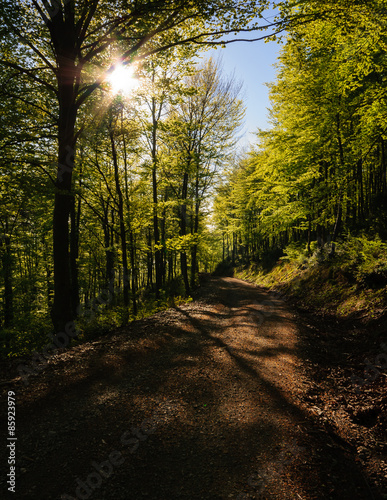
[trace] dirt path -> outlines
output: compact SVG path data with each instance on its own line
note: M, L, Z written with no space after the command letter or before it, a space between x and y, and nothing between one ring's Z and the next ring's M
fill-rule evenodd
M309 383L305 378L298 346L295 319L284 303L248 283L232 278L211 278L199 300L140 321L106 339L74 348L55 357L41 374L33 378L27 388L20 382L11 387L17 393L17 454L18 460L17 493L10 498L30 499L91 498L95 500L167 499L335 499L346 500L379 498L371 489L345 444L334 441L331 431L318 429L302 400ZM6 487L2 470L2 490Z

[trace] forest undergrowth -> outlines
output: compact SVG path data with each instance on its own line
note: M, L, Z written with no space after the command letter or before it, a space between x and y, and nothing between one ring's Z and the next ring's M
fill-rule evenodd
M283 256L276 260L277 252L265 253L258 262L238 265L235 270L236 276L266 287L278 289L301 308L321 314L334 316L341 319L360 319L366 322L381 319L387 312L387 244L376 237L372 238L364 236L350 236L334 244L334 253L331 242L320 248L312 244L309 251L305 242L293 242L283 250Z

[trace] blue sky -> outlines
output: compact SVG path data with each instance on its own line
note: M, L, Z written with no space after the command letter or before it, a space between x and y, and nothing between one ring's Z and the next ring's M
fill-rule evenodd
M258 127L264 129L269 127L267 109L270 105L268 94L269 90L264 83L275 81L276 70L273 66L275 63L281 47L278 43L274 42L265 43L264 41L258 41L256 42L236 42L228 45L224 48L211 51L210 55L215 58L221 57L225 75L235 72L236 78L244 83L244 90L243 95L246 108L245 126L243 128L244 135L240 142L242 146L254 142L254 133Z
M254 133L260 128L265 129L269 127L268 118L268 107L270 107L269 90L265 84L276 80L276 71L274 67L281 48L280 44L276 42L266 42L262 40L254 42L236 42L228 44L225 48L218 48L209 52L210 56L216 58L221 57L225 75L235 73L236 78L244 84L243 98L246 108L245 124L242 131L243 135L240 141L240 146L243 147L255 141ZM273 22L278 12L271 7L264 12L264 17L259 23L263 24ZM269 32L258 32L236 36L243 38L252 38L261 36Z

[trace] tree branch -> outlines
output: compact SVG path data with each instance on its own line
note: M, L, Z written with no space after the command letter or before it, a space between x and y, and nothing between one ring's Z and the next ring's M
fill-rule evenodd
M15 69L21 73L23 73L36 82L39 83L47 88L51 91L58 97L58 93L56 89L50 84L44 80L31 73L34 69L27 69L20 66L16 64L2 59L1 61L0 59L0 64L2 64L8 67Z

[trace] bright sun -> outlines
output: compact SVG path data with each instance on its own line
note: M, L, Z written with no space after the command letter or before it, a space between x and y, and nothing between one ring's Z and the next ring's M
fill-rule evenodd
M117 65L110 75L108 76L108 80L111 84L113 93L116 94L120 92L125 93L129 93L137 87L139 83L135 76L135 74L133 66L123 65Z

